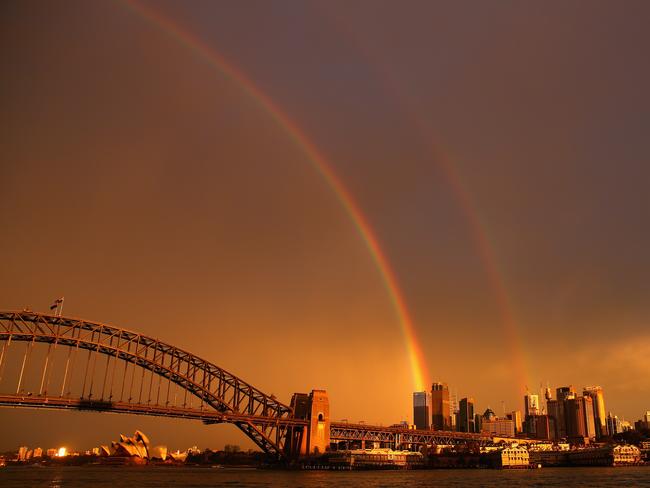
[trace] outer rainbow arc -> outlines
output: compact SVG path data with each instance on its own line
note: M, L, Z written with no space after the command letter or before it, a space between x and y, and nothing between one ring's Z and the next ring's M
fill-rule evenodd
M158 12L133 0L123 0L124 4L137 14L157 27L203 58L211 65L237 83L241 87L268 112L304 152L312 165L332 189L350 217L375 262L400 323L405 338L414 388L419 391L429 384L429 377L424 357L418 342L415 330L395 275L369 223L357 204L333 170L327 160L296 123L250 80L215 50Z
M450 160L449 151L441 152L431 140L434 131L426 121L414 108L416 104L399 88L399 84L390 70L382 67L366 44L354 35L348 24L327 10L329 16L341 33L347 37L378 72L384 81L389 92L400 102L402 107L411 118L420 135L430 148L436 163L443 173L464 216L479 258L483 266L486 277L495 299L502 327L511 355L513 368L518 377L519 386L522 393L527 389L526 385L532 384L529 377L524 344L516 322L504 280L496 261L494 247L488 239L488 235L469 192L459 172Z
M514 316L505 284L497 266L492 245L489 241L485 230L472 202L470 195L463 184L458 173L444 157L440 159L440 163L443 168L461 206L467 220L488 280L496 300L502 325L508 342L508 346L511 352L513 365L518 378L519 387L522 393L526 390L526 385L531 384L524 352L523 341ZM427 132L427 127L419 117L418 125L423 132Z

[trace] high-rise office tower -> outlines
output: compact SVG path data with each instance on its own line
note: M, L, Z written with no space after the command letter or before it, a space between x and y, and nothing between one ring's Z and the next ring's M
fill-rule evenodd
M535 394L527 393L524 397L524 424L523 428L524 432L530 435L534 436L536 432L536 428L535 417L540 415L539 395Z
M473 398L467 398L467 397L460 400L459 406L459 410L457 430L460 432L475 432L474 421L474 402Z
M647 411L643 417L639 420L634 423L634 428L639 432L641 432L645 430L650 430L650 411Z
M556 388L556 400L547 402L548 413L555 419L555 434L557 439L568 438L566 412L566 400L575 399L576 397L576 392L573 385Z
M555 435L554 420L548 415L544 414L531 417L535 419L535 438L538 439L548 440L553 439Z
M417 429L425 430L430 428L431 410L431 396L430 392L422 391L422 392L413 392L413 413L414 423Z
M591 397L587 396L568 398L564 402L566 428L567 438L576 440L586 439L595 439L595 424L593 410L593 402Z
M615 415L613 416L610 411L607 417L606 421L608 426L608 431L610 435L614 435L623 432L622 425L620 419Z
M438 430L452 430L451 410L449 390L446 383L436 382L432 384L431 399L432 422L431 423L432 428Z
M586 437L592 440L595 440L597 435L596 430L595 413L594 415L595 407L593 399L589 396L582 396L582 401L584 405L584 409L586 433Z
M522 416L521 411L517 410L507 414L507 419L509 419L513 421L514 425L514 429L515 433L521 433L523 429L522 420Z
M585 387L583 394L592 398L594 419L595 421L596 438L602 438L608 434L607 425L606 413L604 401L603 391L600 386L593 386L589 387Z
M457 391L450 394L450 401L451 423L451 430L457 431L459 411L458 396Z
M539 395L527 393L524 398L524 410L525 417L540 415Z
M547 415L552 419L552 428L555 439L560 439L566 437L566 431L564 415L564 402L557 400L548 400L547 403Z
M550 387L547 386L544 391L544 395L547 402L552 400L552 392L550 388Z
M561 387L556 389L556 396L558 401L563 401L567 399L575 398L576 394L576 392L575 388L571 385L569 386Z
M482 417L480 414L476 413L475 412L474 417L473 432L480 433L482 430Z

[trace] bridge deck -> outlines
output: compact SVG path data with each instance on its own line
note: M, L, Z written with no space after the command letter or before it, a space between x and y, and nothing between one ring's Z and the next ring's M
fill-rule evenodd
M258 424L294 426L307 426L309 421L303 419L263 417L218 412L212 409L199 409L124 402L118 401L114 402L73 398L52 397L25 395L0 395L0 407L16 407L42 409L58 409L110 413L121 413L198 420L208 424L217 423L233 423L253 421ZM444 431L419 430L363 424L353 424L342 422L333 422L330 427L331 441L359 441L412 444L453 444L463 442L485 443L492 441L491 437L479 434Z
M258 424L303 426L308 424L307 420L287 418L280 419L273 417L251 416L229 413L223 413L210 409L202 409L162 406L158 405L123 402L119 401L115 402L96 400L66 398L22 395L0 395L0 407L16 407L44 409L57 409L111 413L121 413L198 420L208 423L220 423L224 422L233 423L253 421Z

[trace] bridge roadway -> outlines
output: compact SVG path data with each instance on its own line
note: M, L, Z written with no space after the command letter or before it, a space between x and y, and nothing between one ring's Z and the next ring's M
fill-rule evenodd
M227 423L238 423L254 421L258 424L292 426L309 426L309 421L305 419L252 416L226 412L220 412L206 408L201 409L133 403L121 401L110 402L106 401L71 398L25 395L6 395L0 395L0 406L42 409L57 409L111 413L121 413L195 420L199 420L206 424ZM426 444L447 445L466 443L488 444L493 441L491 437L479 434L446 431L418 430L394 426L390 427L364 424L353 424L345 422L331 422L330 427L331 442L379 442L393 446Z
M0 407L16 407L42 409L57 409L111 413L117 413L200 420L207 424L224 423L237 423L253 421L257 424L269 425L302 426L308 425L309 421L300 419L288 418L267 417L258 415L253 416L227 412L220 412L210 408L201 409L136 403L121 401L114 402L76 398L53 397L25 395L6 395L0 395Z

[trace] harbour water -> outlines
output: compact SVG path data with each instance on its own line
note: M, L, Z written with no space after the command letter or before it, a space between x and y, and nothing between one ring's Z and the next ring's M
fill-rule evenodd
M10 467L0 468L0 487L27 487L60 488L83 487L107 487L126 486L142 488L157 487L257 487L352 488L398 487L411 488L421 486L452 487L478 486L483 487L591 487L650 487L650 467L610 468L548 468L529 470L434 470L342 472L309 471L279 471L248 469L173 467L120 467L81 466L77 467Z

